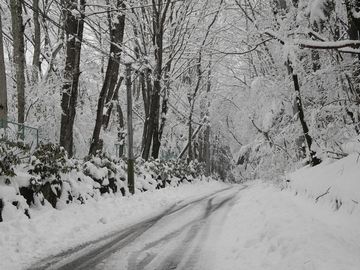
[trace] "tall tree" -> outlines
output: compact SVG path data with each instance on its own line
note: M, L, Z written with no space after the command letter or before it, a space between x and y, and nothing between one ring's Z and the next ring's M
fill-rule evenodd
M110 38L110 50L107 68L105 77L103 85L99 96L97 110L96 120L91 143L89 154L95 154L102 144L100 142L100 136L101 128L104 123L106 112L104 113L105 102L110 103L114 98L116 89L118 82L119 71L120 63L120 58L122 50L121 47L123 41L125 26L125 15L124 11L118 11L116 16L112 17L109 11L108 14L109 18ZM125 8L125 4L123 0L117 0L116 9Z
M2 31L2 27L1 8L0 10L0 121L6 121L7 119L7 93L6 74L6 70L4 58L3 36Z
M63 11L65 31L66 31L66 55L64 75L64 82L62 88L62 96L61 105L62 113L61 118L60 141L60 145L63 146L71 157L73 154L73 127L75 118L78 93L78 88L80 72L80 61L84 27L85 7L86 1L84 0L76 1L78 0L64 0Z
M12 23L13 45L13 55L16 72L17 101L18 109L18 123L24 123L25 119L25 64L24 41L24 29L22 13L22 0L10 0L10 6Z
M154 56L155 63L153 71L154 82L153 83L153 88L150 97L150 113L148 121L149 122L147 131L143 156L144 160L149 158L151 144L152 142L152 154L151 154L154 159L158 158L160 147L159 128L160 106L160 102L161 84L163 72L163 53L164 55L163 41L165 29L165 24L168 10L170 6L170 0L152 0L152 9L153 17L152 25L153 45L155 49Z
M34 35L33 40L34 46L33 59L32 64L33 68L32 73L32 77L33 83L37 83L40 72L40 63L41 43L41 34L39 16L39 0L33 0L33 4L32 8L33 12L34 30Z
M145 118L142 149L142 156L146 161L150 156L156 159L159 157L162 137L165 125L168 106L169 93L171 86L173 71L179 62L177 58L182 54L188 40L191 27L189 25L189 14L196 3L188 2L175 2L168 0L153 0L151 3L151 11L141 10L141 14L137 14L137 19L143 21L138 27L134 29L135 36L141 36L138 40L143 43L141 49L137 41L135 48L137 53L143 53L142 57L146 59L153 57L151 68L148 68L141 72L140 76L140 83L144 102ZM153 50L146 48L150 41L152 44ZM153 51L152 55L147 55L148 51Z
M212 28L214 25L219 15L221 6L222 6L224 1L221 0L217 9L209 25L206 30L205 35L199 48L198 55L196 61L196 77L197 75L196 83L194 89L188 93L188 99L190 107L188 122L188 162L194 159L193 146L192 147L193 127L193 116L195 104L195 100L196 96L200 90L200 84L203 78L204 71L202 70L203 52Z
M360 2L356 0L345 0L347 12L348 22L348 33L350 40L360 40L360 18L358 15L360 11ZM360 103L360 62L359 64L360 58L360 54L356 54L358 55L354 55L354 60L355 62L353 74L354 88L354 95L357 103Z

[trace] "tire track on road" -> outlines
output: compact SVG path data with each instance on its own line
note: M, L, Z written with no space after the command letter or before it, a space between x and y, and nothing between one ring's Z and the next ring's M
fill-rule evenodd
M163 218L167 216L175 213L193 205L200 203L209 198L217 194L224 192L233 188L234 187L229 187L217 191L185 204L181 205L181 201L173 205L158 215L147 220L131 226L130 228L122 229L121 231L115 232L96 240L83 244L42 260L35 265L31 266L28 270L42 270L46 269L69 270L77 270L93 268L97 264L117 251L123 248L134 241L152 227Z
M220 202L214 204L212 200L216 199L216 194L208 199L206 207L203 216L195 219L187 223L176 230L163 236L157 240L147 244L144 248L139 251L135 252L130 256L127 269L130 270L143 270L160 254L155 254L148 252L153 249L180 236L182 233L186 233L180 245L171 252L160 265L155 267L158 270L162 270L177 269L181 264L186 266L182 269L189 269L190 265L196 260L197 256L201 251L201 243L207 238L210 227L209 218L217 211L227 205L228 205L228 209L223 213L224 217L233 206L237 193L246 188L246 186L235 192L230 196L221 200ZM138 261L138 259L143 253L147 253L144 259ZM184 254L190 254L185 263L184 262ZM196 238L200 239L195 243Z

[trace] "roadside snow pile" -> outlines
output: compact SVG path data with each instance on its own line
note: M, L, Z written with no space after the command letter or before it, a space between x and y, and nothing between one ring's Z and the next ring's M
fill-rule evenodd
M27 269L35 262L48 256L53 255L77 246L81 244L107 236L161 213L179 202L191 201L228 187L225 183L214 181L199 181L189 184L185 184L175 188L170 186L160 190L138 193L133 196L123 196L119 193L100 197L98 201L91 200L84 204L71 204L60 211L49 206L33 209L31 220L24 217L0 223L0 269Z
M297 192L311 197L317 202L325 201L331 203L332 207L336 210L343 208L347 209L351 214L355 211L360 212L359 208L360 200L360 158L359 154L352 154L348 156L332 163L324 163L311 168L305 167L293 173L288 176L290 187Z
M109 157L102 153L98 153L94 156L88 157L84 160L69 159L64 149L59 146L51 144L42 145L31 155L26 146L1 140L0 151L0 222L19 218L19 213L31 218L33 209L49 206L58 209L63 209L69 204L82 204L93 200L97 201L102 196L114 195L120 192L123 197L129 193L127 186L127 160ZM150 191L170 186L175 187L181 184L201 180L204 171L200 163L194 162L189 165L181 162L166 162L155 160L146 161L136 160L135 173L136 192Z
M332 212L326 205L315 205L304 196L295 196L287 190L280 191L277 187L267 184L257 183L239 193L238 199L227 215L228 219L224 219L222 230L217 230L218 240L210 247L213 251L212 256L208 261L209 267L200 269L232 270L236 269L269 270L360 270L360 215L350 215L343 211Z

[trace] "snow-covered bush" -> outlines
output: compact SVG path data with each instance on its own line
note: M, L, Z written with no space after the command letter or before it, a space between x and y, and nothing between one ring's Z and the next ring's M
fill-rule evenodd
M61 173L68 173L71 169L71 165L67 157L66 151L60 146L49 143L50 144L41 145L33 154L30 159L28 172L32 177L29 183L28 192L33 192L33 196L39 196L41 204L44 204L44 198L55 208L58 200L61 196L62 190L62 184Z
M166 187L167 185L173 186L177 186L184 182L188 183L199 177L204 174L203 164L195 160L188 164L182 161L173 161L155 160L151 160L146 162L142 161L139 162L139 170L143 167L142 174L146 173L150 174L152 178L157 180L156 188Z
M15 176L14 167L15 166L19 164L20 164L20 159L18 155L15 151L20 147L17 147L10 142L5 140L1 140L0 151L0 177L10 177Z
M62 208L71 203L78 203L83 204L90 200L98 200L101 195L114 196L118 194L122 196L129 194L127 180L127 160L112 158L100 151L94 156L89 156L83 160L69 159L66 152L62 147L52 144L43 144L32 154L22 145L7 143L0 146L0 209L5 211L6 219L10 219L18 215L26 215L30 217L30 208L50 205L55 208ZM194 161L189 164L179 161L145 160L139 159L135 161L135 185L137 192L143 192L171 186L175 187L182 183L189 183L201 178L204 173L204 169L201 163ZM4 219L0 210L0 221Z
M20 195L18 187L14 182L14 178L16 175L16 168L21 162L20 157L24 154L26 154L28 149L24 144L20 143L13 143L9 141L5 140L1 140L0 149L0 223L3 219L3 216L9 217L13 217L19 211L25 214L30 217L27 204L24 198Z
M127 190L125 182L126 178L126 165L124 161L120 159L113 159L109 157L104 153L98 152L95 156L87 157L86 161L83 165L83 170L84 174L88 176L92 179L99 184L99 189L101 194L108 193L116 193L120 191L122 195L126 194Z

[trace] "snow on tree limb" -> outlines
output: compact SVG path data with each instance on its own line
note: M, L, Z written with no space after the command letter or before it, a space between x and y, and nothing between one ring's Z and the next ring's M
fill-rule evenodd
M326 40L320 41L310 40L298 39L286 40L278 35L274 32L270 30L266 30L264 33L276 39L282 44L289 44L293 45L298 46L301 48L320 49L334 49L340 51L338 52L347 53L351 53L360 54L360 41L358 40L350 40L328 41L324 41Z

